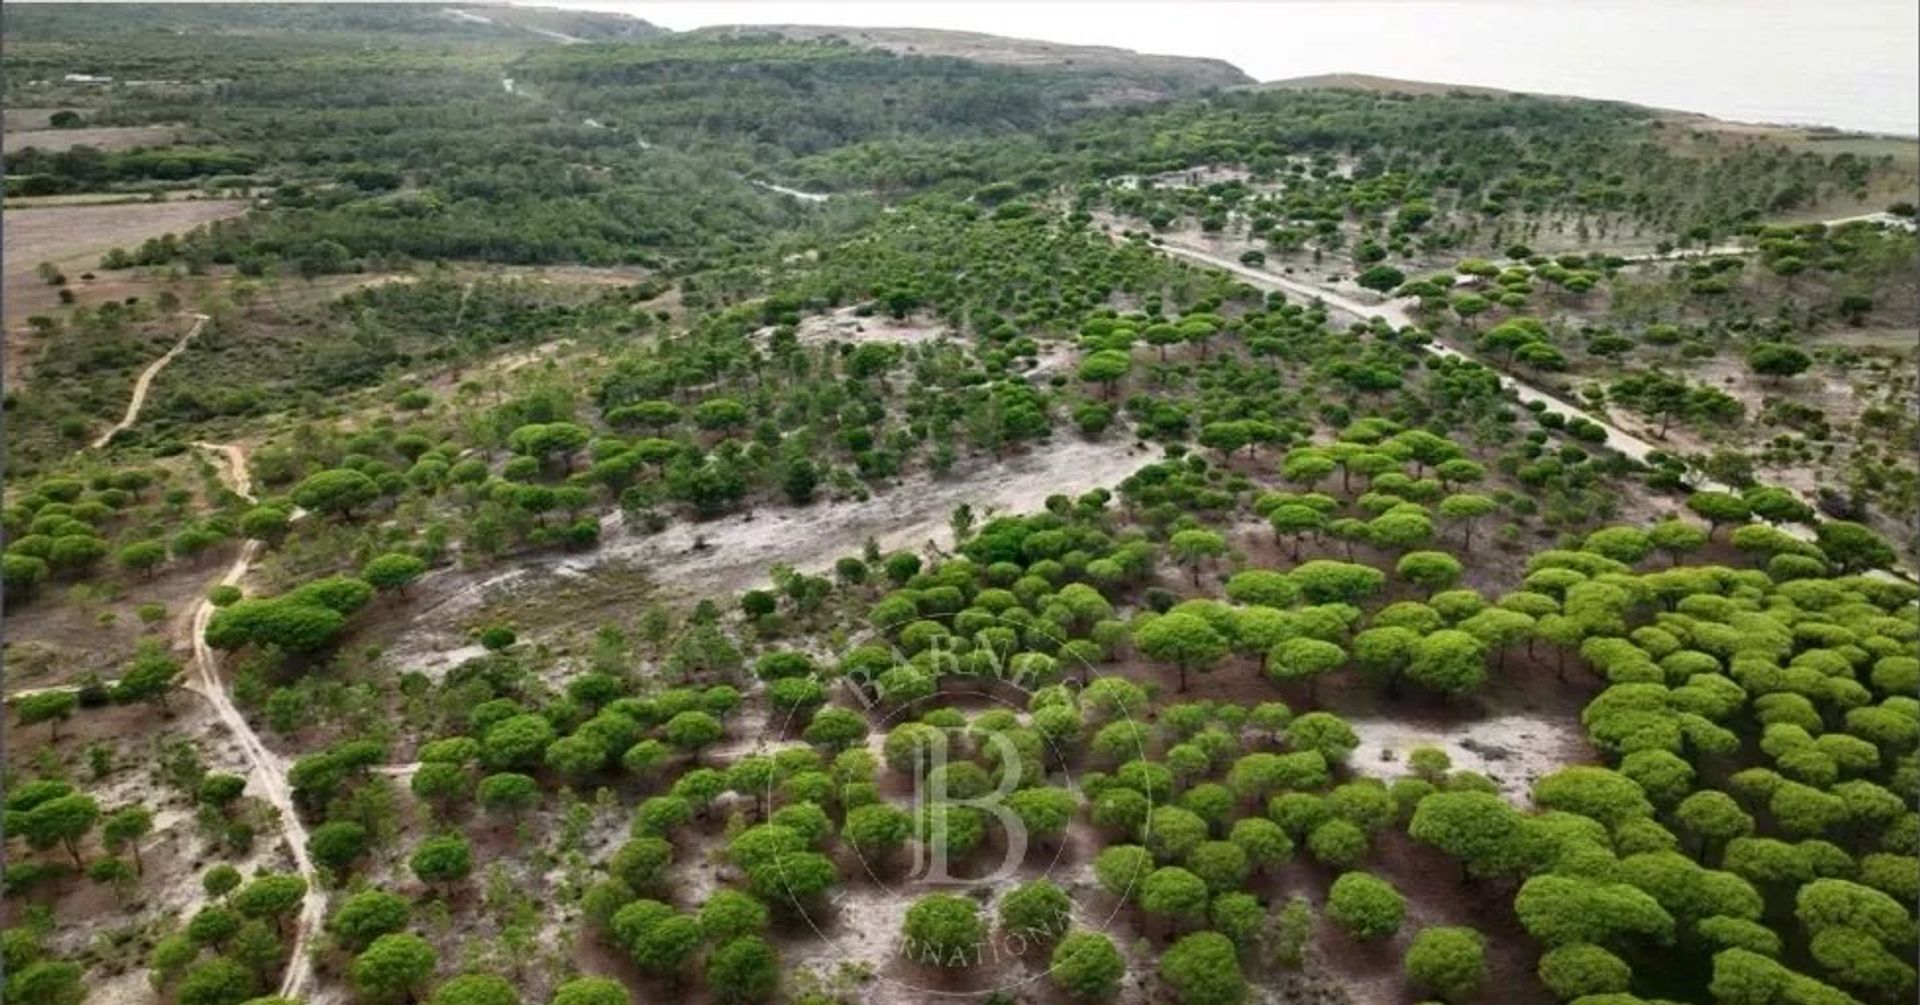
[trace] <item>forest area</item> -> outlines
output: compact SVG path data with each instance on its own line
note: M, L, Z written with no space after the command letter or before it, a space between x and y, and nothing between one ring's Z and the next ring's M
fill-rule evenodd
M40 4L0 11L6 81L5 785L0 981L6 1002L89 1005L906 1005L919 1002L1405 1005L1898 1005L1920 991L1920 463L1918 150L1884 138L1722 123L1615 102L1472 91L1265 87L1223 62L928 33L871 37L806 25L676 33L627 16L509 6Z

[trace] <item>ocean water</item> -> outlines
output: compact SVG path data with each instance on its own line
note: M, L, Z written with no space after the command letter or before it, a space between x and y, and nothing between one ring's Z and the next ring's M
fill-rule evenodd
M532 0L547 5L628 13L677 30L713 24L784 23L943 28L1228 60L1259 80L1347 72L1623 100L1743 121L1821 125L1920 137L1920 4L1913 0L1326 0L1009 2L623 2L619 0Z

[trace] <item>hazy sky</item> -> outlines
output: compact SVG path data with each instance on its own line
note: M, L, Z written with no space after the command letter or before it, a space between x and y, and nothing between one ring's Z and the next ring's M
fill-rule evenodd
M538 5L622 11L677 30L712 24L790 23L944 28L1225 59L1261 80L1342 71L1628 100L1746 120L1817 123L1920 135L1920 4L1912 0L1268 0L1264 2L809 2L626 2L622 0L531 0Z

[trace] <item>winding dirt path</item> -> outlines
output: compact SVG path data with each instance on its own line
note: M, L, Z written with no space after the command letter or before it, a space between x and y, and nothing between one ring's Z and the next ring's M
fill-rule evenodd
M1153 246L1167 255L1199 265L1223 270L1263 289L1275 290L1323 302L1328 308L1363 322L1379 317L1397 328L1421 327L1402 305L1388 299L1368 303L1337 291L1255 267L1204 250L1165 241ZM1673 448L1659 445L1620 426L1606 416L1589 411L1471 355L1435 341L1423 342L1422 349L1436 356L1478 363L1496 375L1502 388L1511 391L1521 403L1539 402L1572 418L1582 418L1602 428L1607 434L1606 446L1643 464L1656 450L1673 455ZM1699 490L1739 493L1736 489L1690 466L1687 471L1689 483ZM1802 524L1777 525L1781 531L1802 541L1815 541L1814 527ZM1818 509L1816 500L1796 492L1803 502ZM1903 569L1890 574L1911 581L1914 577Z
M1156 247L1170 256L1231 273L1253 285L1318 300L1331 309L1363 322L1379 317L1397 328L1420 327L1407 310L1391 299L1368 303L1339 292L1257 268L1196 248L1164 242ZM1606 430L1608 446L1643 463L1650 454L1663 449L1602 417L1495 367L1481 363L1496 374L1503 389L1511 390L1522 403L1539 402L1574 417L1584 418ZM1480 362L1476 357L1431 340L1421 347L1438 357ZM1727 491L1727 486L1703 479L1700 487Z
M207 315L190 311L186 316L196 319L194 324L169 351L150 364L137 378L126 412L118 422L98 436L90 445L94 449L99 449L107 445L114 436L130 427L137 421L153 381L163 369L182 353L210 320Z
M237 740L249 765L250 784L275 808L281 819L284 837L297 872L308 884L298 918L289 963L278 994L288 999L300 999L312 976L311 958L307 950L311 935L323 922L326 897L307 851L308 833L295 808L287 779L289 765L285 759L268 748L234 704L220 675L221 655L205 642L205 631L217 609L210 599L203 599L194 610L189 626L192 657L189 678L181 687L205 699L215 714ZM253 501L246 449L241 445L197 442L193 446L219 454L224 463L226 478L235 494ZM264 548L260 540L248 540L214 586L237 586L251 571ZM37 693L78 689L78 684L19 689L6 695L9 701ZM305 516L304 511L295 510L293 520ZM137 411L138 395L130 415Z
M202 599L191 620L192 676L186 687L206 698L215 714L239 742L250 765L251 782L280 815L284 837L298 873L307 883L307 891L296 923L288 966L278 993L283 998L300 999L311 978L310 935L322 924L326 898L307 850L308 835L291 798L285 759L268 748L231 700L231 696L220 675L221 657L204 639L206 629L217 609L210 599ZM239 444L195 443L197 447L218 453L223 458L233 490L245 499L253 499L245 449ZM249 539L216 585L236 586L248 575L263 549L262 542Z
M801 190L769 182L754 180L750 180L751 184L760 188L810 203L823 203L832 197L830 193L818 193Z

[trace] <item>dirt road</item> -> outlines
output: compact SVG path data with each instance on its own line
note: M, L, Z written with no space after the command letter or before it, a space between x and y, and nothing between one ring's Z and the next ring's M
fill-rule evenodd
M192 677L186 687L202 696L237 740L251 769L250 783L281 817L282 833L298 873L308 886L295 927L289 963L278 993L283 998L300 999L311 978L310 937L323 921L326 897L307 851L308 835L291 798L286 761L269 749L236 707L220 675L221 655L205 642L205 631L216 610L211 600L202 600L191 620ZM219 452L225 462L233 491L246 498L252 499L245 449L236 444L217 445L198 442L199 447ZM259 540L248 540L217 585L237 586L251 570L264 547Z
M183 688L204 698L222 724L231 732L249 766L249 785L274 808L280 817L283 835L297 872L309 885L297 921L289 964L278 995L298 1000L311 980L310 936L323 922L326 897L307 851L308 834L291 799L287 760L269 749L236 707L220 675L221 655L205 642L205 632L217 609L211 600L202 600L194 611L189 626L192 655L190 675ZM252 500L246 450L238 444L199 443L194 446L220 454L226 468L226 479L237 494ZM214 585L237 586L249 575L264 546L259 540L249 540ZM74 689L64 686L23 689L9 693L8 700L48 691ZM296 509L294 519L306 515Z
M1156 247L1168 255L1208 267L1224 270L1257 287L1322 301L1328 308L1361 321L1379 317L1397 328L1419 327L1411 316L1400 304L1384 299L1370 304L1333 290L1248 265L1202 249L1165 240ZM1449 346L1431 340L1422 347L1432 355L1481 363L1497 376L1502 388L1511 391L1521 403L1538 402L1572 418L1582 418L1606 430L1606 445L1617 452L1644 463L1656 451L1671 453L1672 447L1664 447L1631 432L1604 415L1583 409L1553 394ZM1737 492L1734 488L1689 469L1688 482L1698 490ZM1798 524L1786 524L1779 529L1801 540L1814 540L1813 528ZM1810 506L1816 503L1811 499L1802 499Z
M826 201L832 196L828 193L818 193L801 190L769 182L755 180L750 183L765 190L785 195L807 202L821 203Z
M1258 287L1322 301L1328 307L1362 322L1378 316L1397 328L1417 326L1410 314L1392 299L1366 303L1345 294L1259 268L1252 267L1212 252L1163 239L1157 247L1170 256L1229 272ZM1582 418L1606 430L1606 447L1643 463L1656 451L1674 454L1675 447L1663 446L1630 431L1603 414L1591 412L1463 352L1431 340L1422 347L1432 355L1480 363L1496 375L1503 389L1510 390L1521 403L1539 402L1572 418ZM1689 467L1686 480L1694 489L1739 494L1738 490ZM1816 539L1814 528L1808 524L1780 524L1777 529L1797 539L1810 542ZM1904 567L1891 570L1875 570L1869 574L1910 582L1917 581L1913 571ZM1818 510L1818 500L1788 487L1802 502ZM1825 221L1833 226L1849 220Z
M1397 328L1420 326L1404 308L1389 299L1368 303L1329 289L1244 264L1204 250L1170 242L1157 246L1167 254L1202 265L1227 271L1254 285L1320 301L1331 309L1360 321L1380 318ZM1608 434L1607 445L1619 452L1640 461L1662 448L1623 429L1604 416L1589 412L1551 393L1490 366L1504 388L1511 390L1522 403L1537 401L1573 417L1584 418L1604 428ZM1476 358L1445 345L1430 341L1422 347L1436 356L1479 362ZM1703 483L1701 487L1726 489L1717 483Z
M161 371L175 359L203 329L210 319L207 315L189 312L186 316L196 319L194 324L169 351L149 365L137 378L127 409L121 420L98 436L91 444L92 449L99 449L107 445L115 435L129 428L137 421L153 381Z

